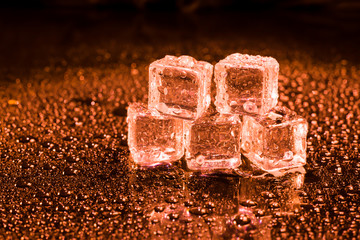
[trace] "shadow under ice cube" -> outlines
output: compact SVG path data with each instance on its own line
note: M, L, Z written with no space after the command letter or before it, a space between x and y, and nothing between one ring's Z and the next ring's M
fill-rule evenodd
M187 119L195 119L201 116L209 106L211 100L210 93L210 89L213 71L213 66L209 63L202 61L198 61L189 56L183 56L177 57L171 56L167 56L150 64L149 71L149 108L153 108L164 114L170 115L175 117Z
M149 166L156 165L163 162L168 162L175 161L181 158L184 154L183 141L183 120L168 117L160 114L155 110L150 110L146 108L146 106L140 103L131 103L128 109L128 115L127 119L128 123L128 143L132 157L135 163L144 166Z
M245 115L243 119L242 140L241 148L242 150L242 154L248 158L251 163L263 170L268 171L299 167L306 164L306 140L308 125L305 119L299 116L294 112L284 107L276 107L266 115L254 117Z
M272 108L276 106L278 98L278 80L279 64L273 57L254 56L243 54L235 53L218 62L215 66L215 79L217 90L215 105L220 113L229 114L265 114Z
M237 115L225 115L215 114L215 115L203 117L193 122L188 121L184 123L186 156L187 165L190 170L202 170L225 169L230 169L237 168L241 163L240 145L241 123Z

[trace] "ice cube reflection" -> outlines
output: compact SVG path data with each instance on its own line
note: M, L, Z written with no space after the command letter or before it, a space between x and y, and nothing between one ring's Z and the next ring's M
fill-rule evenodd
M136 169L133 174L133 179L130 185L132 191L130 195L134 197L133 208L143 209L145 219L144 228L148 229L149 236L159 239L187 238L192 239L200 238L213 239L269 239L278 234L272 230L285 219L296 218L300 208L303 203L302 196L302 187L304 182L305 172L304 168L293 169L278 176L265 175L254 177L243 177L223 173L204 175L200 173L184 172L180 165L166 165L144 169Z

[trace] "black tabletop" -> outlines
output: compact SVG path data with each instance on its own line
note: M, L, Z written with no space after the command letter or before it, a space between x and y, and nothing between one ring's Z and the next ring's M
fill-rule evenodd
M69 8L1 8L0 70L0 238L69 238L164 239L283 239L359 239L360 215L360 163L359 159L360 111L359 24L358 15L348 8L316 8L309 11L291 10L231 11L201 11L194 13L186 8L182 14L176 11L116 10L77 6ZM183 159L172 164L149 168L136 168L132 162L127 144L126 108L130 102L147 102L148 90L148 64L165 55L190 55L198 59L214 63L235 52L273 56L280 62L279 91L279 104L288 107L307 119L309 125L306 167L274 176L253 172L244 165L240 175L222 173L207 175L187 171Z

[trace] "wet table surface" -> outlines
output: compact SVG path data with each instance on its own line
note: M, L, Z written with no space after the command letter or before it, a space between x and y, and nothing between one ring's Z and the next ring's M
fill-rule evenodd
M359 151L360 119L360 75L357 40L353 34L360 26L341 23L317 16L310 16L311 23L290 15L279 15L275 18L229 15L201 16L153 15L110 12L48 12L33 10L32 14L23 11L9 12L2 10L0 25L2 30L0 68L0 237L57 238L97 238L216 239L284 239L358 239L360 234L360 155ZM214 63L234 52L274 56L280 62L279 93L279 104L291 108L307 119L309 125L307 157L307 164L304 169L297 169L275 176L253 172L244 165L242 170L245 174L218 174L208 175L188 172L183 160L173 164L144 169L135 168L129 156L127 141L126 108L129 102L147 102L149 63L168 54L178 55L185 54Z

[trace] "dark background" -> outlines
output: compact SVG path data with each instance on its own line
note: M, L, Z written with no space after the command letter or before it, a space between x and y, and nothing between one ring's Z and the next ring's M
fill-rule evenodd
M345 57L358 61L359 50L354 46L359 42L360 20L360 3L355 0L298 0L294 1L274 0L251 0L243 1L227 0L223 1L217 0L206 1L202 0L144 0L124 1L117 0L29 1L15 0L0 2L0 28L2 33L0 51L0 66L21 66L46 65L49 54L60 56L64 49L69 46L76 46L81 42L93 42L105 39L121 40L131 42L189 40L200 35L211 38L225 38L233 36L238 36L271 39L287 46L296 44L300 47L309 46L314 50L319 50L318 56L323 55L323 51L335 54L341 54ZM96 39L90 34L96 34Z

